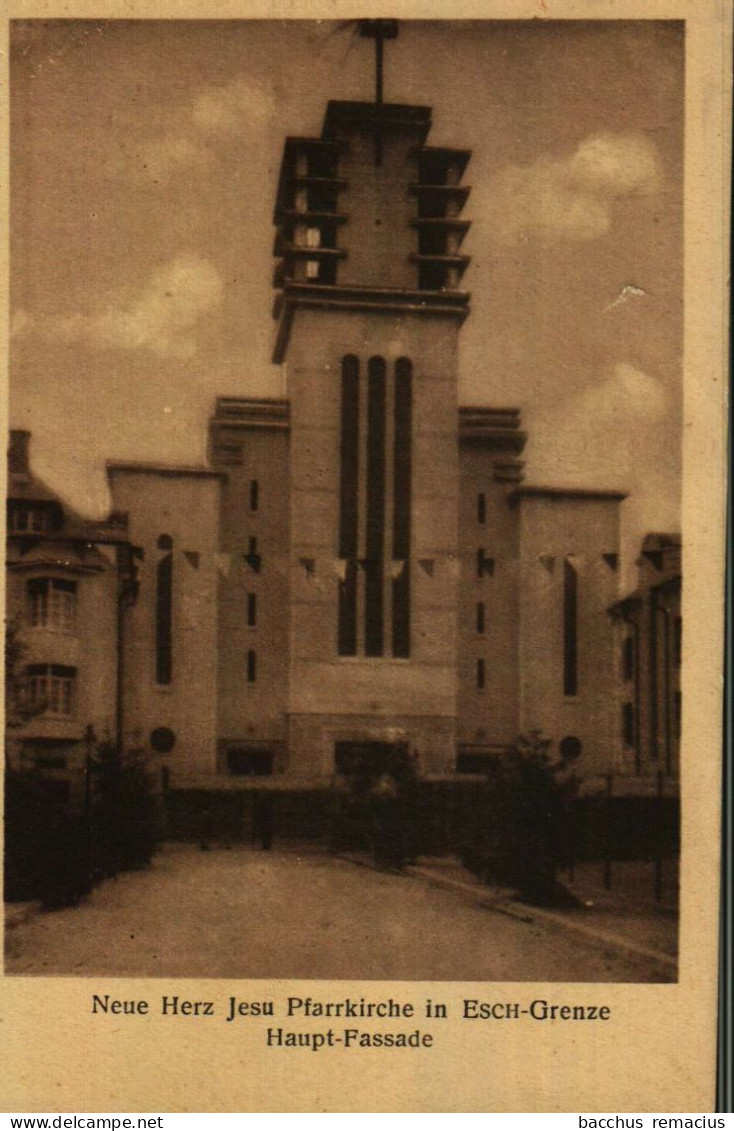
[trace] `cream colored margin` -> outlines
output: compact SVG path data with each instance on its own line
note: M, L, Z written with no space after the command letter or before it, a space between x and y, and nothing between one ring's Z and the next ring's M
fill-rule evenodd
M157 1018L126 1019L120 1026L102 1028L89 1014L90 991L105 980L6 978L0 982L0 1109L5 1112L490 1112L713 1112L714 1088L722 686L725 468L726 322L731 15L726 0L495 0L493 6L456 0L449 11L442 0L394 0L365 6L324 0L158 0L74 0L70 3L11 0L5 16L41 18L325 18L386 15L418 18L687 19L685 245L684 618L686 626L686 664L684 673L682 939L679 985L575 985L572 999L613 1005L614 1025L542 1026L525 1021L502 1027L466 1025L455 1016L442 1024L440 1050L423 1050L409 1055L336 1051L282 1055L266 1049L255 1027L172 1025ZM473 985L468 996L490 993L496 1001L547 995L561 1001L563 985ZM462 985L407 983L394 987L380 982L380 990L410 1001L429 996L459 1002ZM7 232L7 22L2 28L2 222ZM229 994L226 983L178 980L175 992L195 999ZM308 985L323 998L366 992L371 983L319 983ZM297 983L252 983L252 999L297 993ZM151 995L151 982L119 979L113 985L120 998ZM7 241L2 239L2 287L7 295ZM0 306L0 333L7 335L7 302ZM247 997L246 983L237 982L236 993Z

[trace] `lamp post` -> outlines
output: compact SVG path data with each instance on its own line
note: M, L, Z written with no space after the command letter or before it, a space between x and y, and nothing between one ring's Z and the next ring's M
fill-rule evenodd
M97 740L93 726L89 723L84 731L85 755L84 807L85 818L88 819L91 811L92 795L92 781L91 777L93 765L93 753Z

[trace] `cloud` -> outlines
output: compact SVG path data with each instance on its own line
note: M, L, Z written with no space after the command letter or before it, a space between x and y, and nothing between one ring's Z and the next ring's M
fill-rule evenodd
M631 364L621 362L614 365L610 373L597 385L593 385L574 398L571 415L577 414L585 420L601 425L605 429L612 424L620 424L625 428L635 421L659 422L666 416L668 409L668 398L664 388L659 380Z
M233 135L260 129L269 123L273 106L273 97L269 87L244 79L237 79L227 84L203 88L189 104L173 114L172 125L158 133L145 137L130 150L112 162L109 167L111 175L161 183L169 182L184 170L204 170L214 168L217 162L215 143Z
M48 340L82 344L92 349L146 350L160 357L186 360L196 353L196 341L192 333L201 318L215 309L222 301L223 285L219 272L209 261L195 254L183 253L152 274L136 292L112 302L104 309L92 314L59 315L44 318L21 311L16 319L16 336L36 335Z
M620 362L613 365L601 379L542 407L530 426L533 474L540 481L554 481L576 486L639 488L638 477L645 481L656 471L650 461L661 460L663 455L674 442L671 438L674 418L671 401L662 381L627 362Z
M180 171L196 167L205 168L211 166L215 156L209 147L190 137L185 133L172 131L144 140L134 158L138 174L148 180L162 183L168 181Z
M495 239L509 244L532 235L549 245L564 239L580 241L593 240L608 233L612 226L615 201L626 197L653 194L660 186L660 161L656 145L642 133L590 135L581 142L573 154L564 159L543 155L532 164L511 166L499 171L490 181L490 214Z
M197 96L192 106L191 117L194 125L204 133L221 134L236 133L246 126L250 127L263 125L269 121L273 108L273 96L267 87L245 79L237 79L225 85L207 88Z

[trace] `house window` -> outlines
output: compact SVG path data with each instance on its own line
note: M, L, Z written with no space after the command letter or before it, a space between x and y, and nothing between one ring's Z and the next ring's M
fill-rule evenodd
M674 619L673 628L673 659L675 667L680 667L682 662L682 619L678 617Z
M53 578L38 578L27 581L28 607L28 621L31 628L46 628L62 632L71 633L75 630L77 601L77 585L75 581Z
M634 677L635 658L634 653L634 638L631 636L627 636L623 644L622 659L623 677L625 681L631 681Z
M255 627L257 622L257 594L250 592L247 596L247 625L250 627Z
M482 658L476 660L476 686L478 690L483 690L485 686L486 673L485 668L485 660Z
M247 683L256 683L256 672L257 664L255 651L251 649L247 653L247 661L246 665L247 673Z
M158 541L158 547L169 551L160 558L156 570L155 648L156 682L160 685L169 685L172 681L173 577L173 567L172 538L164 534Z
M478 634L484 634L485 630L485 606L484 602L478 602L476 606L476 630Z
M48 506L39 505L19 504L11 501L8 506L8 530L13 533L38 533L50 530L54 527L53 515Z
M256 478L250 481L249 489L250 501L250 512L257 512L259 507L259 482Z
M477 520L478 524L483 525L486 523L486 497L485 493L479 493L477 497Z
M76 669L59 665L29 665L26 671L27 703L30 713L59 717L70 717L73 713Z
M575 696L578 692L577 623L578 611L578 578L577 571L567 558L564 562L563 587L563 691L565 696Z

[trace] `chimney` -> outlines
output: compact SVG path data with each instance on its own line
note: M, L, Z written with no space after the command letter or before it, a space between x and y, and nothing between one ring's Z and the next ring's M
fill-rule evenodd
M30 475L29 453L31 434L28 430L11 430L8 452L8 470L10 474Z

